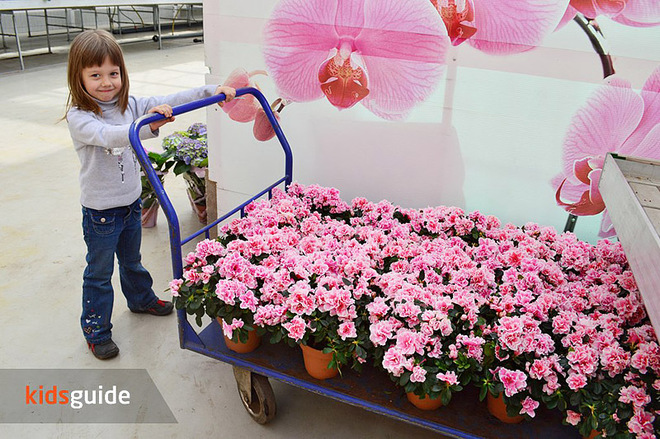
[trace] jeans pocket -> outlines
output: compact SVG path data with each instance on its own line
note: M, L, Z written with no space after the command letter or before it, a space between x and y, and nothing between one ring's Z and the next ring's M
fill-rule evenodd
M132 214L134 220L141 221L142 207L142 202L140 199L139 202L133 204L131 211L132 210L131 214Z
M91 212L89 213L94 233L101 235L109 235L113 233L116 227L115 222L115 216L111 214L106 214L98 212Z

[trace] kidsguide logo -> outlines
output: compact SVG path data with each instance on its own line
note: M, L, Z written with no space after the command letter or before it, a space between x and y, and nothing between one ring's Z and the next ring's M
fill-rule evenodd
M130 404L130 392L127 390L120 390L117 396L117 387L113 386L111 390L103 392L103 386L99 386L98 390L64 390L60 389L55 385L49 390L45 390L41 384L38 389L32 390L28 384L26 387L26 404L41 405L45 403L50 405L59 404L63 405L70 404L71 408L76 409L80 409L85 405L91 405L100 404L113 405L119 403L125 405Z
M0 384L2 391L0 398L0 423L176 423L176 420L153 381L145 369L69 369L63 370L47 369L10 370L0 370Z

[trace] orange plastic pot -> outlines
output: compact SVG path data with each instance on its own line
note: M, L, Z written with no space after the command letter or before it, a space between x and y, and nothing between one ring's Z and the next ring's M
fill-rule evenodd
M503 394L499 394L497 398L493 396L489 392L487 395L487 407L489 412L494 416L501 421L505 423L509 423L513 424L522 422L524 418L523 416L510 416L507 414L506 405L503 398Z
M252 331L248 331L248 340L244 343L239 340L238 342L235 342L223 335L225 343L228 349L238 353L246 353L254 351L260 344L261 338L254 330L250 330ZM219 323L222 324L221 319L218 319Z
M433 399L426 395L422 398L414 393L412 392L407 392L406 395L408 400L416 407L420 409L429 411L437 409L443 405L440 397Z
M332 353L325 353L321 350L315 349L301 344L301 346L305 368L309 375L317 379L321 380L335 377L338 373L337 367L327 368L332 359Z

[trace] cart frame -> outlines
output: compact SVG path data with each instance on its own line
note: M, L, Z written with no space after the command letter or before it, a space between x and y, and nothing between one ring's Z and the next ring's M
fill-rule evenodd
M276 409L274 395L266 377L271 378L374 412L437 432L450 437L465 438L495 437L502 438L534 437L539 438L576 438L580 436L574 428L561 425L561 414L540 409L535 421L514 425L502 423L489 416L484 404L479 404L476 389L467 389L454 396L450 405L433 412L423 412L409 404L402 389L396 387L388 377L368 367L359 375L348 371L340 377L326 380L317 380L306 374L300 353L287 346L263 344L257 351L245 354L239 354L229 350L222 340L222 329L215 319L198 334L187 319L185 309L177 310L180 346L233 365L240 396L246 409L256 422L266 423L274 417ZM150 162L139 138L139 131L144 125L164 119L159 113L144 115L131 125L129 139L137 157L159 200L169 225L173 278L182 278L182 245L203 234L209 239L209 230L236 214L245 215L245 207L253 201L266 195L271 196L274 188L283 184L285 188L293 181L293 156L288 142L266 99L260 91L254 88L237 89L236 97L250 93L258 100L272 125L284 153L284 176L216 220L182 240L177 214ZM226 99L223 93L211 97L174 107L174 116L217 103Z

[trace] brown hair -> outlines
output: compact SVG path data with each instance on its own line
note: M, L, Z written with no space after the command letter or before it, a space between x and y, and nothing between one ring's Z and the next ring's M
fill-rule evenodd
M118 96L118 105L122 113L126 110L128 103L129 77L125 65L122 51L118 43L110 33L104 30L87 30L75 37L70 47L68 59L67 76L69 92L66 108L66 112L73 107L101 115L103 111L94 99L84 88L82 78L82 70L89 67L101 66L107 57L115 65L119 67L122 82L122 86Z

